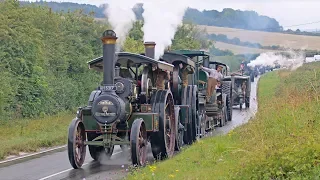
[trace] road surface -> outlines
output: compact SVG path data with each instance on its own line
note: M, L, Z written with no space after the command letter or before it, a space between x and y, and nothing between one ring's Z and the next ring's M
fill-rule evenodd
M121 151L120 147L116 145L111 160L103 159L101 163L93 162L87 149L87 154L86 159L82 168L77 170L73 169L69 163L68 158L67 151L58 152L53 154L40 157L21 163L1 168L0 169L0 179L3 180L71 180L110 180L119 179L125 176L128 170L130 162L128 159L128 154ZM247 122L254 115L257 110L256 93L258 79L255 79L255 82L251 83L251 99L250 108L240 111L238 106L233 108L233 121L228 122L226 126L217 128L210 134L213 135L224 134L236 127ZM150 147L148 155L151 162L152 159L151 148Z

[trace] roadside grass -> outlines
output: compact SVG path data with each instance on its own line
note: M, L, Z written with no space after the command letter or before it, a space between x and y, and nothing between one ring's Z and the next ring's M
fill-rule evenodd
M197 179L201 180L206 179L241 179L245 180L250 179L319 179L320 175L320 106L319 102L320 88L320 63L315 63L306 64L295 71L291 71L283 70L270 72L261 77L258 90L259 110L254 118L246 124L236 128L226 135L204 139L199 141L176 156L171 159L141 168L131 172L126 179Z
M4 121L0 121L0 159L2 160L9 155L17 155L21 152L33 152L39 150L39 148L43 148L66 144L67 140L68 131L68 127L71 121L75 117L75 113L68 112L64 112L57 115L43 118L29 120L23 119L24 120Z

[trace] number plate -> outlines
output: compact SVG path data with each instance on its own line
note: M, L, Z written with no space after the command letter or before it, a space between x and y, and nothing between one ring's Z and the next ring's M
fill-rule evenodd
M117 90L116 89L116 87L114 86L100 86L100 90L105 91Z

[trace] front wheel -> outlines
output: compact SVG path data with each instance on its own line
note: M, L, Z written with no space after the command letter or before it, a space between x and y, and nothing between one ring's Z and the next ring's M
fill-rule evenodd
M145 125L143 119L136 119L133 123L131 129L130 139L131 155L132 164L134 165L141 166L145 166L146 162L147 152L147 133Z
M249 108L250 106L250 98L248 97L247 96L245 104L246 108Z
M69 161L73 168L76 169L80 168L83 164L85 159L86 153L86 147L84 143L86 141L86 137L85 128L82 122L78 118L74 118L76 119L73 119L69 126L68 137L68 153Z

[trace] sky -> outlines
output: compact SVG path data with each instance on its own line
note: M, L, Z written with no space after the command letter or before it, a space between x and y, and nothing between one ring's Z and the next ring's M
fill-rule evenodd
M265 15L276 19L285 30L289 28L294 29L298 28L302 30L316 29L320 30L320 22L312 24L298 26L288 27L294 25L303 24L320 21L319 9L320 5L320 0L196 0L188 7L195 8L201 10L212 10L212 9L220 11L224 8L228 8L244 10L251 10L255 11L260 15ZM71 2L83 4L90 4L99 6L100 4L109 2L108 0L102 1L104 0L47 0L45 1L66 2Z

